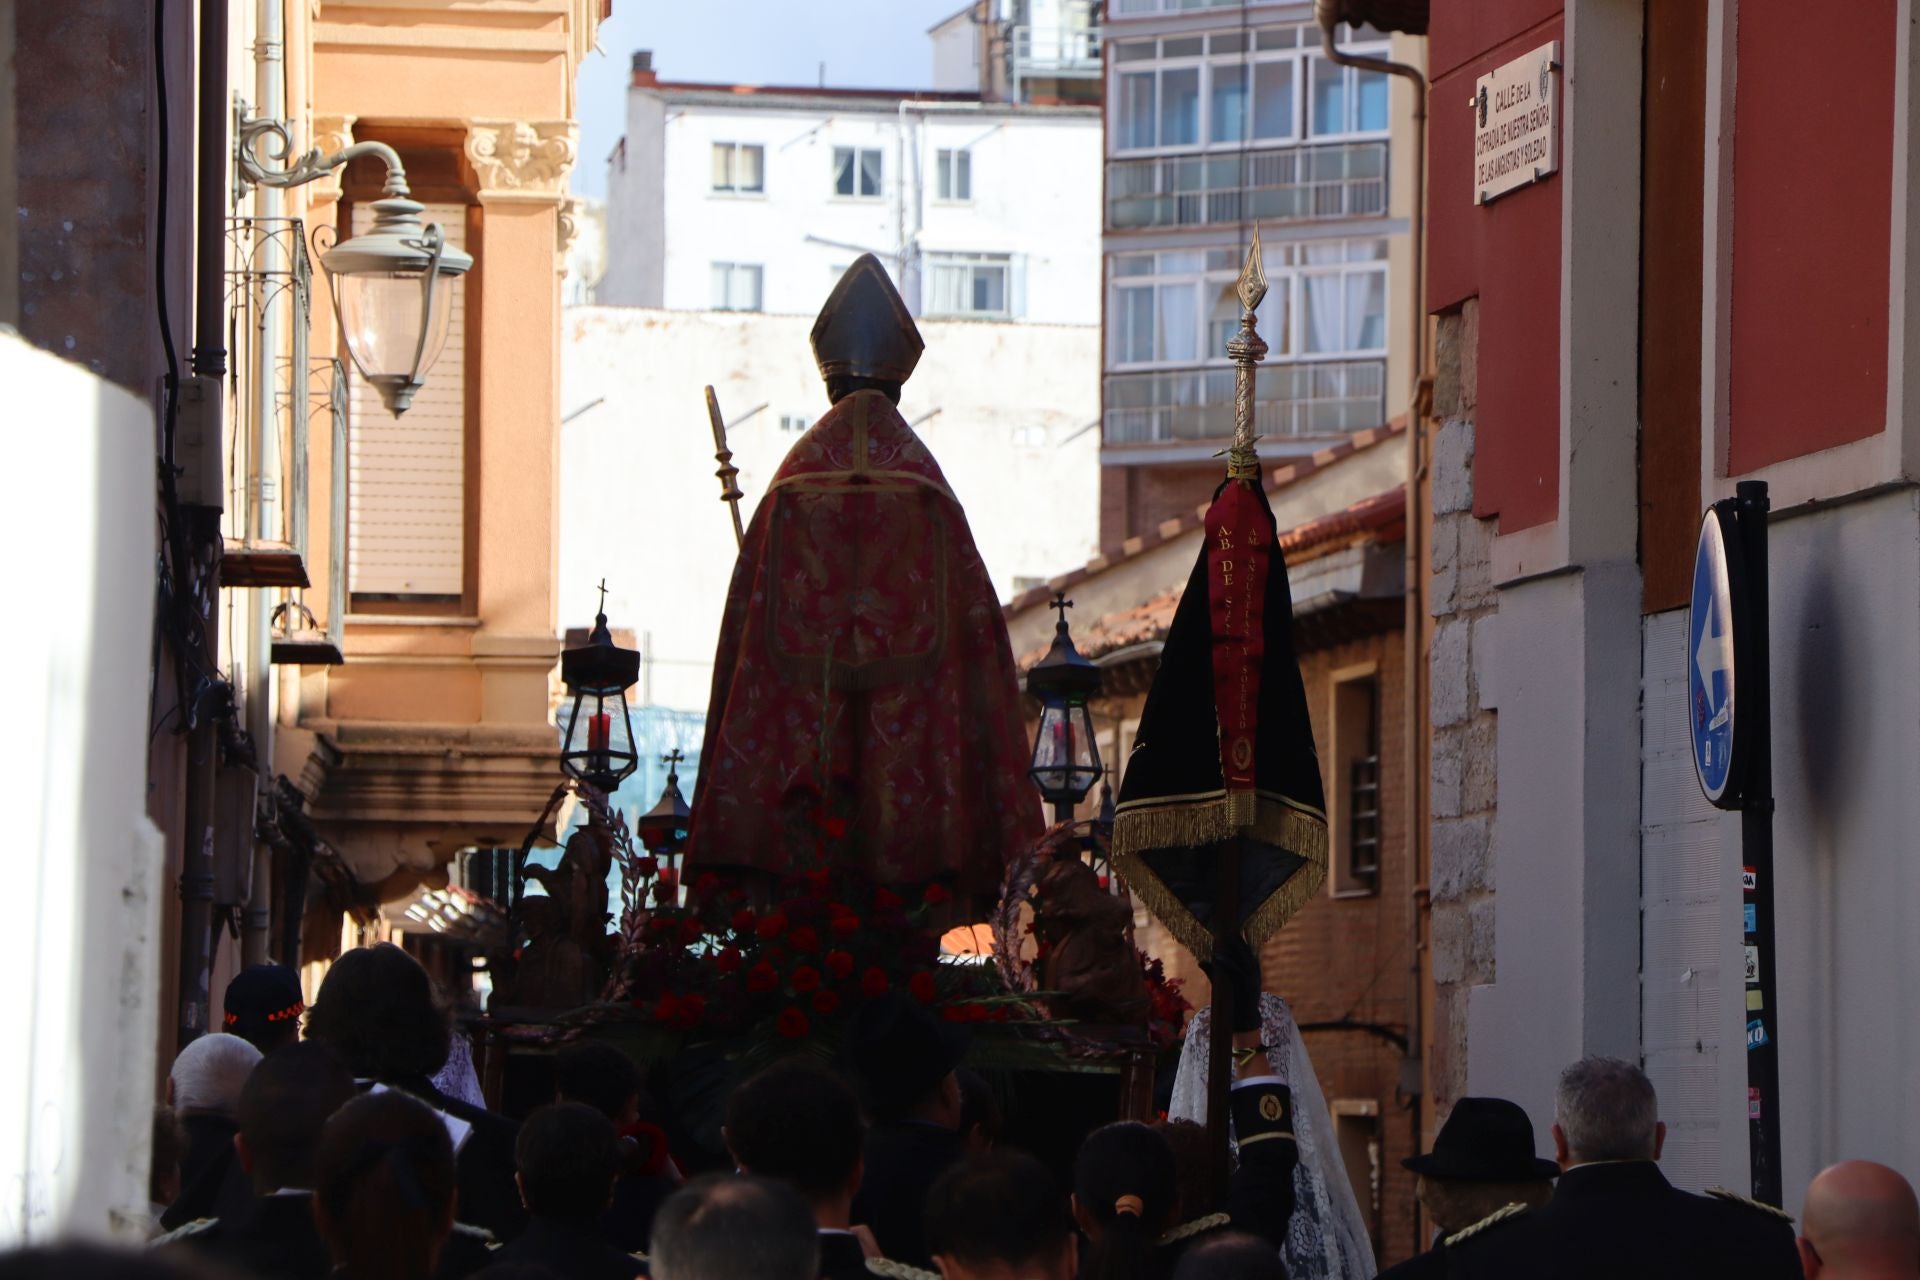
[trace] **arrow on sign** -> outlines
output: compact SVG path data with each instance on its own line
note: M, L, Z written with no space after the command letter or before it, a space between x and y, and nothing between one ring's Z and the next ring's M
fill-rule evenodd
M1710 601L1694 656L1702 686L1710 700L1714 698L1713 676L1717 673L1724 673L1733 669L1733 649L1730 628L1716 631L1715 626L1720 611L1717 601ZM1717 727L1725 721L1729 711L1727 704L1717 707L1711 727Z

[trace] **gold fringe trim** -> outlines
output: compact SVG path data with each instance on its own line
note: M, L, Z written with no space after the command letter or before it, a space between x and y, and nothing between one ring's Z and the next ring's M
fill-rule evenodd
M1230 1215L1224 1212L1216 1212L1171 1228L1162 1234L1155 1242L1157 1246L1164 1247L1215 1229L1229 1225L1231 1221Z
M1328 836L1325 818L1316 811L1268 793L1241 792L1231 796L1221 792L1201 803L1143 807L1118 815L1112 839L1112 862L1127 884L1161 923L1199 958L1211 956L1213 935L1152 871L1142 855L1156 849L1197 847L1241 836L1291 851L1307 863L1247 915L1242 934L1256 950L1317 893L1325 881L1328 863ZM1249 808L1253 811L1244 821L1235 822L1233 817Z
M865 1263L866 1270L873 1275L888 1280L942 1280L939 1272L914 1267L908 1264L885 1258L868 1258Z

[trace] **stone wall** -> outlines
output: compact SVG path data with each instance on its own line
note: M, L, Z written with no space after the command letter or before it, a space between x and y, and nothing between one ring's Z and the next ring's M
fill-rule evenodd
M1438 322L1432 461L1432 531L1429 606L1434 619L1430 667L1431 754L1430 759L1430 940L1434 999L1429 1070L1430 1104L1436 1122L1467 1089L1467 989L1494 981L1493 827L1496 804L1497 715L1482 703L1480 672L1491 651L1490 632L1497 610L1490 555L1495 522L1473 516L1474 419L1479 302L1471 300Z

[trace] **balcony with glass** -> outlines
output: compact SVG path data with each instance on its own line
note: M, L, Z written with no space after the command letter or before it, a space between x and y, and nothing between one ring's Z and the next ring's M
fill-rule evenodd
M1026 84L1034 80L1099 80L1102 71L1101 30L1094 22L1092 0L1041 0L1037 3L1016 3L1007 27L1007 65L1012 101L1021 102Z
M1241 317L1234 285L1239 264L1237 249L1219 249L1114 254L1108 297L1108 366L1104 386L1104 442L1110 447L1222 443L1233 434L1234 370L1224 351ZM1361 238L1269 244L1265 258L1270 289L1257 314L1270 354L1257 375L1255 429L1271 446L1297 439L1304 447L1385 422L1388 284L1385 239Z
M1109 96L1111 152L1107 165L1107 230L1240 224L1255 219L1274 222L1381 217L1388 213L1389 85L1383 74L1333 64L1319 53L1319 33L1308 26L1284 25L1255 30L1115 42ZM1356 46L1359 52L1384 53L1385 43Z

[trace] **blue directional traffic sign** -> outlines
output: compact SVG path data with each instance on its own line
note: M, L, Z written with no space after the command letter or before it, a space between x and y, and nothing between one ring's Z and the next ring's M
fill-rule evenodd
M1740 775L1736 766L1744 744L1738 729L1736 616L1743 603L1738 546L1719 509L1709 509L1703 521L1694 567L1688 634L1688 688L1690 737L1697 776L1705 797L1716 806L1734 808L1739 799Z

